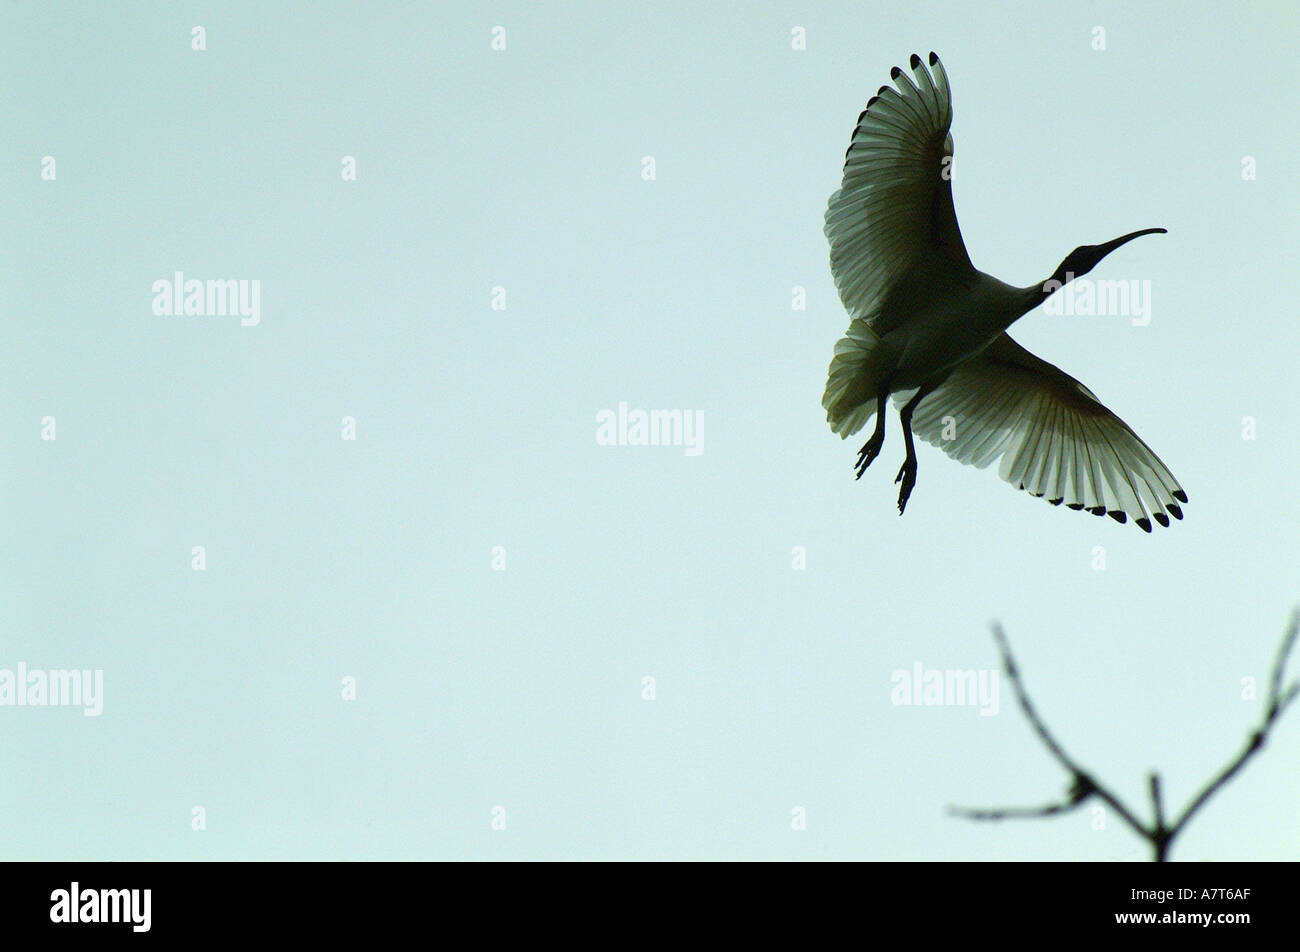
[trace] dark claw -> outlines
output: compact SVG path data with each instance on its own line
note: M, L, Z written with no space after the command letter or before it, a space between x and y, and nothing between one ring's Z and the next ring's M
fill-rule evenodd
M904 513L906 505L916 481L916 464L912 461L905 461L894 482L902 484L899 495L898 504L900 516Z
M883 433L879 440L874 434L860 450L858 460L855 465L857 476L859 480L865 471L878 455L883 445Z

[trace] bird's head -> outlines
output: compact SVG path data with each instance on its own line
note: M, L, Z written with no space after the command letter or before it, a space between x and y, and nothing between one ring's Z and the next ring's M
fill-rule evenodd
M1166 228L1149 228L1130 233L1103 244L1079 246L1066 256L1051 277L1043 285L1044 296L1049 295L1069 281L1087 274L1106 256L1121 246L1138 237L1150 234L1165 234Z

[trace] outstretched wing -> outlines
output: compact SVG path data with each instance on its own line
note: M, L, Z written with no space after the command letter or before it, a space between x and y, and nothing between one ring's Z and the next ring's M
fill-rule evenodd
M914 54L910 61L915 83L897 66L890 73L898 89L883 85L860 115L846 157L841 188L830 197L823 230L829 241L831 270L842 301L852 319L865 318L880 335L900 324L901 318L882 311L882 303L918 263L924 263L928 283L974 272L962 240L952 201L950 172L953 143L949 130L952 119L950 88L939 57L930 52L929 62L933 75Z
M940 386L920 401L912 420L913 432L959 461L983 468L1000 457L999 475L1010 484L1051 502L1110 516L1123 524L1130 515L1144 531L1151 532L1151 518L1168 527L1170 515L1181 520L1187 496L1166 466L1138 436L1077 380L1024 349L1004 333L979 355L960 365ZM904 401L910 396L904 392L894 399Z

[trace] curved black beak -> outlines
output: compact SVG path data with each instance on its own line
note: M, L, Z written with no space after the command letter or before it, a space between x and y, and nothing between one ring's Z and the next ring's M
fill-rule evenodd
M1167 228L1149 228L1130 233L1098 246L1093 246L1097 254L1097 261L1133 239L1150 234L1167 234Z
M1168 233L1165 228L1149 228L1133 232L1099 245L1080 246L1070 253L1061 263L1053 275L1044 286L1044 294L1049 294L1062 285L1089 272L1106 256L1131 240L1145 235Z

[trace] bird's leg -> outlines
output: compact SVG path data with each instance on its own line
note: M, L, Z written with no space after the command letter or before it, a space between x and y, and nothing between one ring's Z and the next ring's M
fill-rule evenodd
M916 481L917 463L911 425L912 415L917 405L933 388L922 387L904 406L900 411L900 421L904 435L906 447L906 456L894 483L902 482L898 502L899 511L902 515Z
M857 478L860 479L862 475L879 453L883 445L885 425L885 415L888 393L878 394L877 403L877 419L875 429L872 435L860 450L856 468Z

